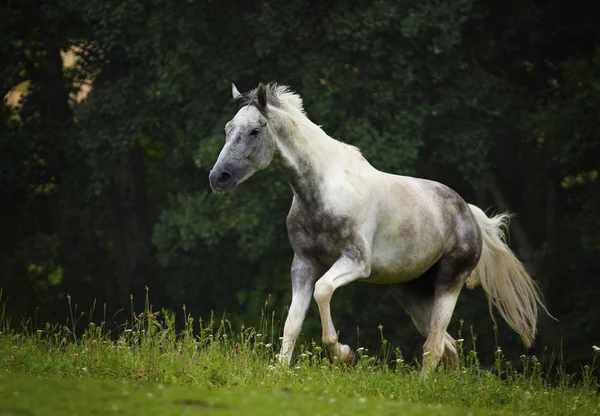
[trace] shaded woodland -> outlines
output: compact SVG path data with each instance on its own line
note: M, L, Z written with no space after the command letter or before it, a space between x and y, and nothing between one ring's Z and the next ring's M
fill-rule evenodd
M207 177L224 139L223 127L236 111L229 90L233 81L243 92L269 80L289 85L303 97L308 116L334 138L356 145L377 169L438 180L489 212L508 211L517 214L511 224L511 245L543 290L548 307L559 322L542 319L535 354L561 350L569 361L591 357L591 345L600 343L600 179L600 3L587 1L398 0L352 1L268 0L253 1L85 0L13 0L0 5L0 185L0 286L14 323L24 317L63 323L69 316L67 295L87 319L126 320L133 301L135 310L143 308L146 286L155 311L163 307L204 318L225 314L234 325L257 323L266 298L279 321L291 296L289 276L291 253L284 225L292 194L285 177L274 167L257 175L227 199L212 196ZM419 353L423 340L385 287L357 283L337 291L332 304L337 328L352 345L379 346L381 323L387 341L400 346L407 357ZM513 359L524 351L518 337L501 321L495 332L482 289L463 290L451 329L470 341L472 326L481 356L491 358L497 344ZM321 338L315 304L302 331L305 339Z

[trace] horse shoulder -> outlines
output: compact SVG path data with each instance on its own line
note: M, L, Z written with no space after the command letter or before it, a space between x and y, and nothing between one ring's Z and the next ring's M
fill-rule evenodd
M289 241L295 253L301 255L308 255L312 252L313 243L306 224L307 220L306 214L300 207L295 196L294 198L286 219L286 225Z

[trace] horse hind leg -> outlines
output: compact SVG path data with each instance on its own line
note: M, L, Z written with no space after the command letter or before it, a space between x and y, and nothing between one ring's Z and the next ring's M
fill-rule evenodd
M396 299L410 316L419 332L426 338L429 336L432 317L432 312L434 305L434 291L432 282L428 284L426 276L417 280L403 284L399 284L392 286L392 293ZM458 355L455 341L449 333L445 332L443 340L444 346L441 360L447 371L454 371L458 366Z
M450 322L458 297L460 290L448 290L445 288L435 290L429 330L426 341L423 347L423 362L421 374L421 378L426 378L429 374L439 363L448 351L448 356L452 364L457 363L458 359L456 354L456 348L450 342L447 348L447 328Z
M471 238L468 243L457 245L455 250L443 256L436 265L433 277L433 300L428 334L424 347L424 358L421 377L425 378L440 361L443 357L446 350L448 351L447 357L453 361L452 365L457 364L456 344L446 337L446 330L450 322L460 292L465 283L468 276L475 266L479 258L477 239Z

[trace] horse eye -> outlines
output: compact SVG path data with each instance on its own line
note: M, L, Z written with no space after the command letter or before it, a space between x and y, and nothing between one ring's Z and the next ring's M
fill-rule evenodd
M252 130L250 134L250 135L255 136L259 133L260 130L257 128L256 128Z

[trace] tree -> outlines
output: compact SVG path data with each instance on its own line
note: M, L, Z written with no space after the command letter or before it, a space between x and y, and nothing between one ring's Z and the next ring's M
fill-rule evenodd
M590 277L598 274L598 160L598 35L594 29L596 5L530 1L505 4L487 0L336 2L315 3L304 0L233 2L151 0L147 2L94 0L79 4L58 0L37 3L21 0L1 6L1 96L21 90L21 101L3 100L0 145L0 206L0 279L16 315L42 305L42 316L59 319L67 292L81 305L106 302L110 312L129 307L131 294L136 308L148 285L153 305L179 309L184 303L194 316L226 311L233 322L254 322L268 294L277 313L290 301L289 274L291 255L284 224L291 197L286 178L274 168L258 174L228 199L213 198L206 179L223 141L223 126L236 112L230 96L231 81L244 91L261 81L288 84L303 97L308 116L334 137L359 147L378 169L440 180L483 208L518 213L511 226L512 245L543 288L551 310L561 320L557 325L544 324L539 349L564 339L565 348L591 340L598 331L597 282ZM355 284L336 292L333 307L345 340L361 328L361 343L378 343L378 324L384 325L388 339L417 354L422 340L384 288ZM481 291L462 294L451 331L456 331L461 318L472 324L489 352L495 339ZM501 325L499 335L504 350L521 348L516 335ZM315 312L304 327L308 337L319 333Z

